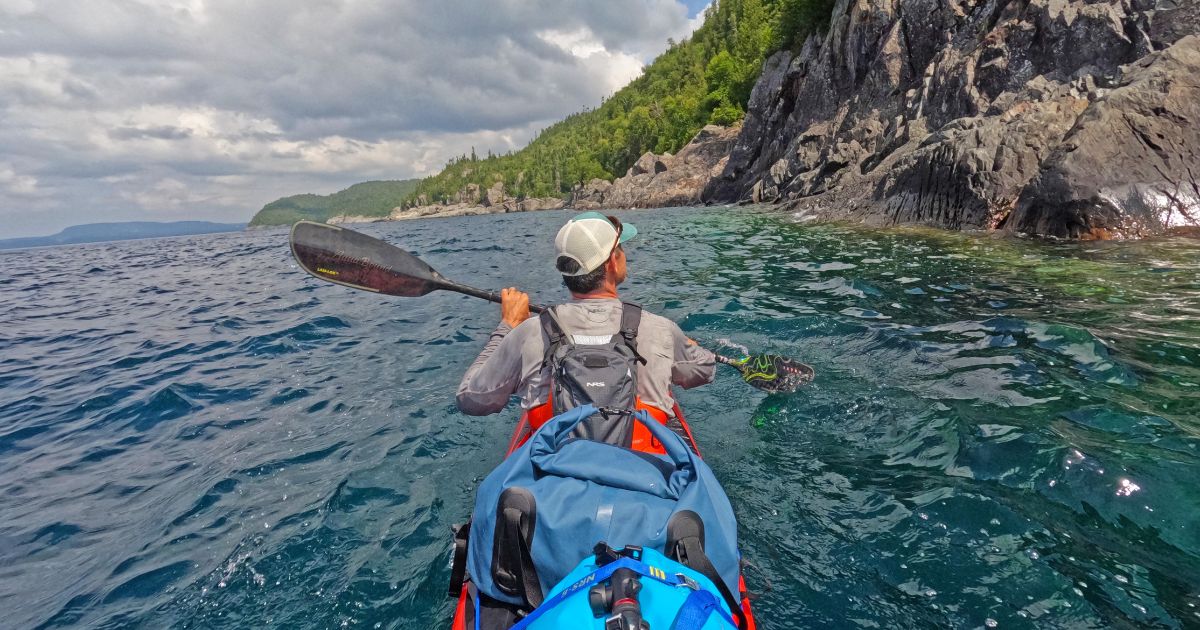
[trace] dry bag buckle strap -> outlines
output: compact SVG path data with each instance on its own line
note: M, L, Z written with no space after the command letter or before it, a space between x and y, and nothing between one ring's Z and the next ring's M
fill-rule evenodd
M598 407L596 411L606 418L609 418L615 416L632 416L635 412L635 410L615 407Z
M454 533L454 551L452 565L451 577L448 592L449 598L458 598L461 594L462 589L466 579L466 571L468 544L471 525L469 521L466 525L457 525L452 528Z
M678 586L683 586L695 591L700 590L700 585L693 579L682 573L676 573L675 576L679 582Z

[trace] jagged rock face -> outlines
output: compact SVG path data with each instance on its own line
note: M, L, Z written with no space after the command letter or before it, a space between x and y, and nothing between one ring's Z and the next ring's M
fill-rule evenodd
M479 203L481 199L480 192L480 188L478 184L470 183L465 186L456 196L457 203L468 204L475 204Z
M566 206L564 200L557 198L528 198L517 203L517 211L526 212L548 210L557 210Z
M829 32L809 39L798 53L781 52L769 59L751 97L746 119L722 173L708 184L702 199L709 202L782 202L814 215L883 224L920 223L960 229L999 228L1066 237L1142 236L1200 222L1200 200L1193 183L1200 175L1199 109L1200 0L839 0Z
M1024 192L1009 223L1013 230L1069 237L1141 236L1173 228L1200 225L1200 37L1190 36L1163 51L1147 57L1125 71L1121 84L1086 110L1043 165L1036 180Z
M482 205L488 207L502 204L505 199L505 192L503 182L495 182L485 193Z
M724 169L724 165L739 130L711 125L705 127L676 155L646 153L630 168L625 176L610 183L597 179L576 189L571 206L585 210L605 208L650 208L697 205L701 200L701 195L710 181Z
M629 169L626 175L627 177L645 174L654 175L666 171L668 167L667 162L670 158L670 154L665 154L661 158L650 151L641 156L637 162Z
M603 203L606 195L612 187L612 183L602 179L597 178L589 181L586 185L578 186L574 189L570 206L580 210L594 210L601 209L605 207Z

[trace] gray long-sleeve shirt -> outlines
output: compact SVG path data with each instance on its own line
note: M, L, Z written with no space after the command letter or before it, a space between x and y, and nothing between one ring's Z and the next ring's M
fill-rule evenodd
M519 395L522 409L530 409L546 402L549 390L549 368L542 365L548 340L543 332L538 317L534 317L513 328L503 323L494 331L482 352L463 377L457 393L457 403L460 410L469 415L486 415L501 411L513 394ZM648 362L639 368L637 390L641 401L669 413L673 410L670 385L689 388L711 382L715 372L715 358L712 353L691 342L674 322L643 310L638 336L638 351ZM555 308L555 312L566 333L573 336L576 343L603 343L618 332L623 306L618 299L574 299Z

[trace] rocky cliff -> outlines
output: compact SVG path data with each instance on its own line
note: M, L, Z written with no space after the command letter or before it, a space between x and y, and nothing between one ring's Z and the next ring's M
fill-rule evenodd
M709 182L702 198L708 202L779 202L807 215L880 224L919 223L958 229L1000 229L1072 238L1139 237L1200 223L1200 0L838 0L828 32L810 38L797 53L779 52L769 59L751 97L747 117L719 177Z

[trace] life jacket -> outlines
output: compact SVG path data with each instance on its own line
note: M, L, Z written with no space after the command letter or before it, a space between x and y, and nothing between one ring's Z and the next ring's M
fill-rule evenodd
M577 427L575 436L628 447L632 442L632 421L629 416L635 410L638 366L647 362L637 351L637 337L642 311L638 305L623 303L619 332L605 340L601 337L593 339L594 343L583 344L564 331L551 307L540 314L540 321L547 340L543 365L550 369L550 400L555 415L586 405L592 405L599 411Z
M550 388L547 402L526 412L531 431L535 431L550 418L585 404L591 404L600 409L599 414L582 424L576 435L628 447L641 452L664 453L662 446L645 428L629 419L627 412L641 410L663 424L668 424L671 416L662 410L645 403L636 395L638 367L646 362L637 349L637 336L642 314L641 306L624 302L619 332L607 339L591 344L583 344L564 331L551 308L540 314L540 322L548 342L543 363L550 370Z
M467 574L475 610L467 613L489 619L481 628L507 628L555 597L601 542L620 548L636 547L653 552L706 578L725 612L742 610L736 594L740 587L740 557L736 544L737 526L729 500L709 468L680 437L642 411L627 416L647 429L664 448L665 455L640 453L625 447L576 436L577 427L598 412L594 405L586 405L551 419L480 484L471 525L457 533L462 543L455 564L450 592L457 597Z
M511 452L520 446L545 423L554 417L552 399L526 411L521 418L521 424L515 432L506 452ZM686 425L675 417L656 407L643 402L639 396L635 398L635 411L643 412L661 424L665 425L682 437L696 451L694 441ZM634 421L632 428L632 438L629 448L636 451L659 454L665 454L662 444L641 424Z

